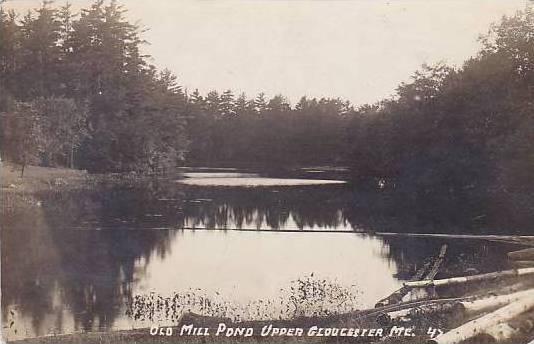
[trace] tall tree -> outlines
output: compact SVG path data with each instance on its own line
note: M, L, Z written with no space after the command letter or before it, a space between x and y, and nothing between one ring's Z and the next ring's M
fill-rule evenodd
M20 78L18 83L17 96L26 100L37 97L44 97L57 93L58 83L59 66L61 54L61 49L59 45L59 33L60 23L57 18L57 10L51 7L52 1L43 1L41 7L36 10L34 15L30 13L23 18L20 28L21 32L21 56L18 77Z
M40 158L43 151L45 137L43 136L42 119L33 104L17 102L7 111L0 114L2 121L1 129L2 133L1 137L2 139L1 145L3 154L6 159L20 165L21 167L21 177L23 177L26 166L30 164L36 164L40 162Z

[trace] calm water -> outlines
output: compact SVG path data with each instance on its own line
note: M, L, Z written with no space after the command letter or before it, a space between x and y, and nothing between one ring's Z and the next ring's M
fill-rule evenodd
M388 238L363 233L375 229L372 218L353 213L355 201L351 187L340 181L325 180L317 170L313 179L296 176L285 178L240 173L236 171L190 171L183 180L157 180L142 186L42 194L35 197L10 196L4 205L2 221L2 325L9 340L50 334L145 327L152 321L169 324L184 311L241 319L289 318L298 315L323 315L370 307L378 300L396 289L430 256L437 253L444 240ZM505 247L481 241L456 241L449 242L450 256L441 274L455 275L469 268L483 271L505 266ZM170 315L163 310L157 310L149 316L137 307L157 297L173 299L179 309ZM5 206L13 203L24 204L16 208ZM347 231L343 233L329 233L324 230ZM311 229L318 232L298 232Z

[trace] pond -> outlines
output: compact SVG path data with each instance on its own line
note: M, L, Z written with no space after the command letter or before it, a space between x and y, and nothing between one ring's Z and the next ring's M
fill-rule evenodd
M75 190L60 193L48 192L35 196L39 203L23 200L27 205L2 214L2 309L4 333L11 339L76 332L139 328L148 326L154 321L171 324L185 311L240 320L289 318L300 315L319 316L371 307L380 299L400 287L428 258L436 254L443 243L448 243L450 256L442 273L451 275L461 273L468 268L483 272L506 266L505 246L480 240L454 240L396 237L383 237L373 234L373 222L353 214L354 192L343 180L326 178L315 170L308 174L284 177L234 171L189 170L180 180L156 180L134 187L103 187L97 190ZM170 301L176 306L171 313L164 309L146 309L156 299Z

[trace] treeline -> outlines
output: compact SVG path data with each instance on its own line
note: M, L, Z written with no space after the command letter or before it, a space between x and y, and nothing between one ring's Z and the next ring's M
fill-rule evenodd
M268 100L263 93L250 100L243 94L236 96L230 91L219 93L213 91L204 96L197 91L187 94L176 82L176 77L168 71L158 72L141 52L140 28L126 21L124 8L113 1L96 0L90 7L76 14L68 4L58 8L50 1L44 1L41 7L22 16L12 11L0 10L0 100L2 157L21 165L36 164L48 166L66 166L85 169L95 172L140 171L147 172L174 167L181 164L224 165L256 163L262 165L340 163L344 157L345 133L348 115L354 110L349 103L338 99L303 99L294 107L280 94Z
M57 8L45 1L42 7L21 17L0 9L0 97L2 158L25 165L31 163L55 166L69 166L98 172L139 170L152 171L188 164L219 166L226 165L253 164L269 166L342 164L350 166L357 184L387 190L406 191L410 197L424 199L431 194L459 200L474 190L490 190L511 194L534 187L530 177L534 167L533 139L534 45L534 13L530 6L495 25L481 38L482 50L458 69L444 65L427 66L416 72L411 82L400 85L394 98L355 108L348 102L334 98L311 99L304 97L294 106L281 94L268 99L263 93L251 98L228 91L203 94L183 90L169 71L158 72L141 52L140 29L125 19L124 9L114 1L97 0L88 8L75 15L68 5Z
M340 164L345 162L346 154L346 131L349 120L354 111L350 103L338 99L316 98L309 99L304 97L292 108L285 96L277 95L268 100L262 92L253 99L247 99L244 93L236 98L229 89L221 94L215 91L209 92L205 98L196 91L188 97L189 131L191 142L188 158L191 163L207 165L225 165L253 164L273 167L280 166L296 166L320 164Z
M68 4L59 8L54 7L51 1L44 1L41 7L20 17L16 13L0 8L0 100L2 157L21 165L38 164L49 166L69 166L98 172L139 170L148 171L174 166L183 158L187 145L184 114L185 98L169 71L158 72L140 51L141 40L139 28L125 20L125 10L114 1L107 4L102 0L97 0L90 7L75 15Z
M500 23L493 25L481 39L482 49L475 57L471 58L460 68L453 68L442 65L424 68L415 74L412 82L400 85L396 97L373 106L362 107L350 125L351 153L351 166L355 180L403 192L413 199L428 202L429 196L456 201L465 206L474 194L492 193L517 198L523 206L534 189L532 177L534 169L534 12L529 6L512 17L504 17ZM478 199L476 205L487 200ZM517 212L521 206L510 211Z

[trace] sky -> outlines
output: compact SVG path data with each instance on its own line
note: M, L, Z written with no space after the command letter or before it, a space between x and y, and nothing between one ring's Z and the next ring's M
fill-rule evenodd
M173 0L123 0L119 2L129 9L127 16L132 22L139 21L142 26L150 29L142 35L151 44L143 48L152 56L150 61L160 69L168 68L178 76L180 84L191 92L197 87L203 94L213 89L220 91L231 89L236 93L244 92L251 97L262 91L269 96L284 94L294 104L304 95L311 97L341 97L357 105L375 102L393 95L400 82L409 81L411 75L423 64L445 63L458 66L480 49L477 37L487 31L491 23L498 22L503 15L511 15L524 8L527 0L359 0L330 1L322 0L225 0L213 1ZM23 12L39 6L40 0L8 0L4 6ZM71 0L75 8L86 7L91 1ZM57 0L56 4L61 5L65 2Z

